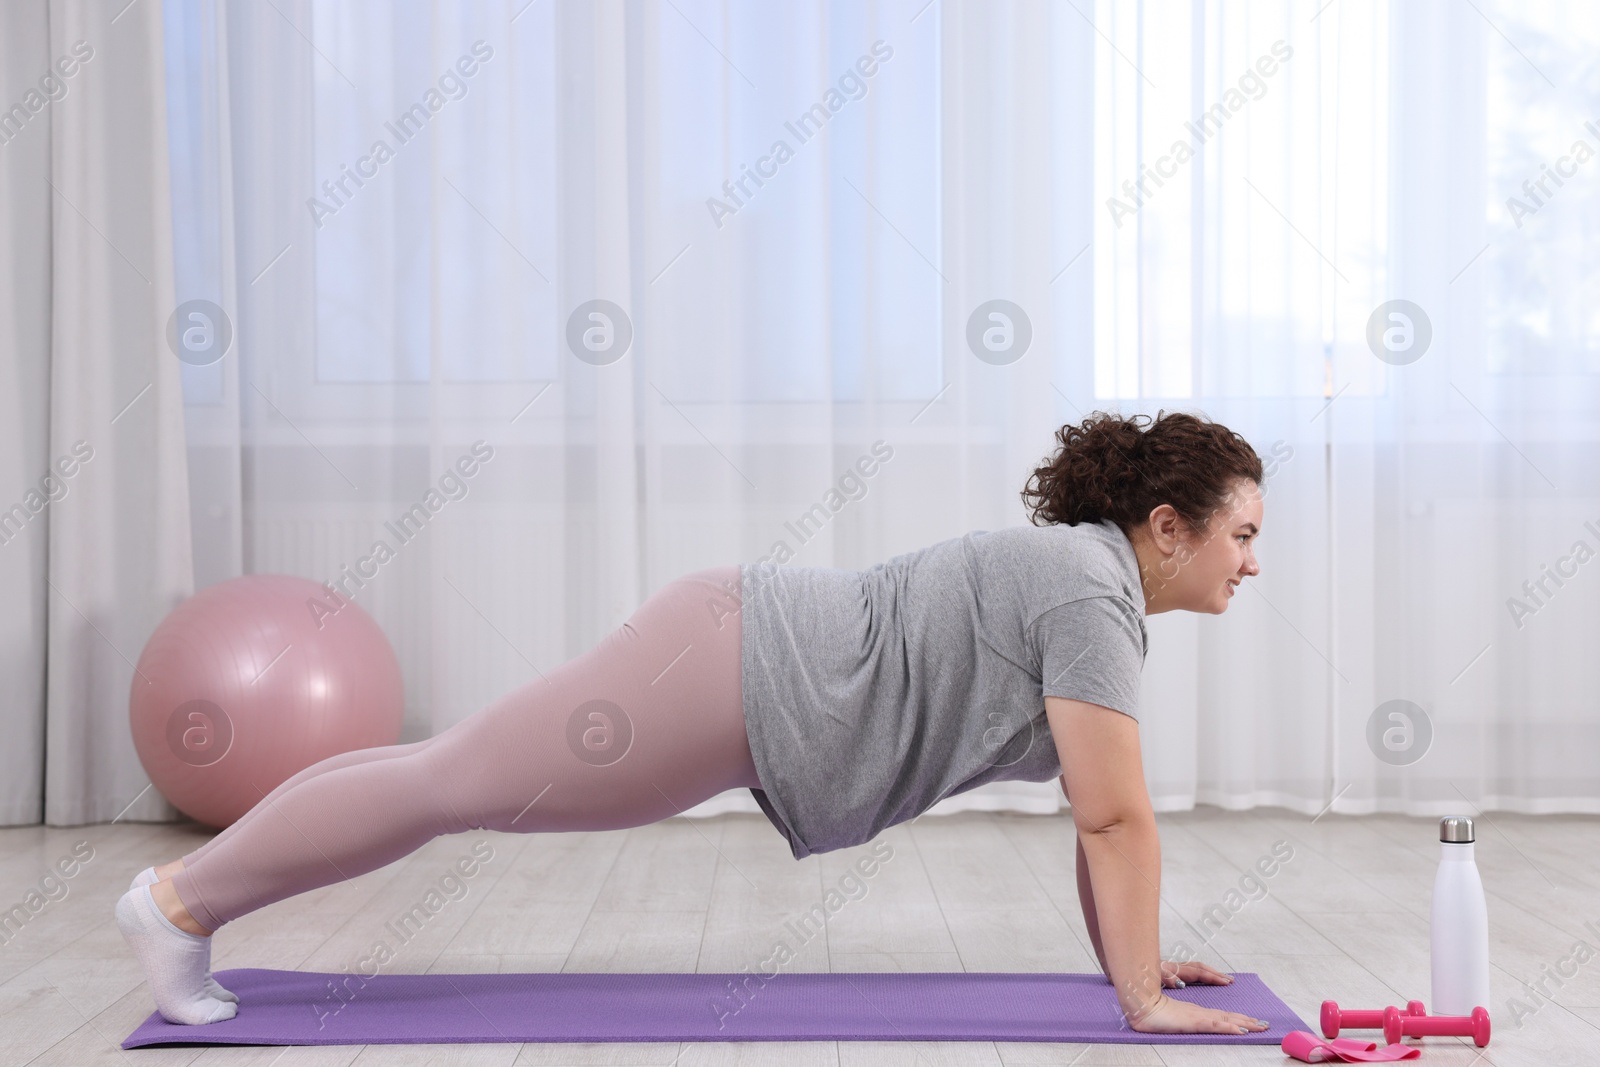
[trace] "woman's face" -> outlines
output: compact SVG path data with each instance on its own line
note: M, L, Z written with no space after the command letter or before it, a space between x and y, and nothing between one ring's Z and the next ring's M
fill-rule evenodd
M1149 543L1153 559L1142 563L1148 613L1177 609L1214 614L1223 613L1242 579L1260 573L1253 548L1263 520L1263 503L1259 486L1249 479L1237 479L1216 509L1204 531L1192 532L1165 506L1152 513Z

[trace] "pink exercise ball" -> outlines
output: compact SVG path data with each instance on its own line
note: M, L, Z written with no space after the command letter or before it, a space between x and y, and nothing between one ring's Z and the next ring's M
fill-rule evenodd
M220 828L230 825L285 780L312 764L342 752L397 743L403 719L403 686L399 664L383 632L370 616L352 601L310 580L283 575L250 575L212 585L181 602L156 628L143 650L131 685L130 720L137 755L155 787L178 809L201 823Z

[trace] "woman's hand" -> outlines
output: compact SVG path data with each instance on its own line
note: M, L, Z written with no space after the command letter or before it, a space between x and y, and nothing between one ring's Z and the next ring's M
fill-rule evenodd
M1190 984L1230 984L1233 980L1231 976L1199 961L1161 961L1162 983L1165 988L1180 988Z
M1207 1008L1161 994L1156 1002L1136 1018L1129 1017L1129 1024L1135 1031L1147 1033L1214 1033L1233 1034L1257 1032L1268 1028L1269 1023L1239 1013Z

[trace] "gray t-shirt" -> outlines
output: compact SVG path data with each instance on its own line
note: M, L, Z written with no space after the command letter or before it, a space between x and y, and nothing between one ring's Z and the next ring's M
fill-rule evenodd
M1042 700L1047 694L1086 701L1137 717L1138 686L1146 648L1142 593L1134 550L1120 529L1108 520L1099 524L1024 526L974 532L891 558L866 570L741 566L743 706L760 788L751 792L769 819L786 836L796 859L869 841L882 829L913 818L945 797L997 780L1049 781L1062 773Z

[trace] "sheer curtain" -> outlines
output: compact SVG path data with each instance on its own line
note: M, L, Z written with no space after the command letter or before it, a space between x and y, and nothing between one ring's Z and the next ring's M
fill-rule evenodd
M594 643L663 583L694 568L771 556L792 565L860 568L941 539L1027 521L1018 493L1058 426L1096 408L1201 410L1246 434L1272 468L1260 577L1224 617L1154 617L1144 699L1146 765L1157 806L1282 804L1298 810L1458 810L1463 804L1560 811L1600 808L1597 721L1577 643L1594 637L1584 574L1516 629L1503 601L1586 532L1581 448L1592 430L1594 326L1570 295L1594 253L1560 235L1594 203L1575 183L1520 231L1502 227L1504 195L1583 126L1566 121L1589 101L1546 87L1489 24L1576 78L1575 42L1533 8L1295 4L747 3L222 4L167 0L168 97L179 298L213 300L231 319L234 347L214 364L184 367L197 588L242 572L284 572L335 582L365 566L356 598L385 628L406 670L406 741L434 733ZM1379 302L1403 297L1426 309L1432 338L1414 363L1375 357L1366 328ZM1056 783L999 783L939 805L1054 812ZM1391 699L1432 736L1420 761L1368 741L1370 718ZM421 535L400 545L384 526L435 490L446 498ZM474 447L493 456L453 495L440 478ZM878 441L893 454L870 479L850 472ZM724 794L697 811L756 810L747 794ZM1532 138L1521 117L1543 107L1553 142ZM377 568L359 562L382 540L394 551Z
M1095 375L1099 395L1202 408L1245 433L1269 461L1261 575L1223 618L1155 617L1145 702L1171 734L1146 738L1152 792L1159 806L1280 804L1302 811L1440 813L1493 807L1532 812L1600 810L1600 725L1593 659L1577 652L1597 638L1597 594L1579 568L1600 545L1590 464L1597 422L1594 307L1596 194L1579 169L1600 145L1592 55L1600 25L1593 11L1566 4L1322 3L1099 4L1097 56ZM1177 144L1202 149L1187 162Z
M0 825L71 825L172 817L175 813L143 774L128 727L128 702L140 649L163 616L193 591L181 385L164 333L174 305L168 154L161 107L164 87L160 7L21 0L0 5L0 618L0 680L7 698L0 710Z

